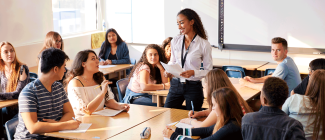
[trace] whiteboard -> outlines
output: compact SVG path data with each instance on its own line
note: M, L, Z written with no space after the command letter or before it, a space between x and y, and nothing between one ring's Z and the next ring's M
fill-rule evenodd
M224 7L225 5L224 12L225 23L224 34L224 44L231 44L254 45L264 45L271 46L271 39L275 37L282 37L286 39L289 47L310 48L325 48L325 7L324 9L325 1L317 0L261 0L247 0L243 1L239 0L225 0Z

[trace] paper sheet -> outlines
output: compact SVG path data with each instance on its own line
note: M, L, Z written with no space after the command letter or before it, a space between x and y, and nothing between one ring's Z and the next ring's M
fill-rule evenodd
M119 110L107 109L103 109L105 110L101 110L96 112L91 113L93 114L105 116L114 116L118 114L124 110Z
M115 67L117 65L99 65L99 68L106 68Z
M179 122L179 123L175 125L175 126L179 128L190 128L194 127L191 125ZM175 123L167 124L167 126L169 126L173 125L178 122L173 122ZM171 140L169 139L164 137L164 140ZM189 135L188 137L190 138Z
M160 62L166 71L171 74L175 77L180 78L181 82L185 82L185 78L179 75L183 72L185 71L180 67L181 66L177 64L169 65L162 62Z
M77 129L73 130L62 130L58 132L60 133L85 133L89 128L92 124L93 123L81 123Z

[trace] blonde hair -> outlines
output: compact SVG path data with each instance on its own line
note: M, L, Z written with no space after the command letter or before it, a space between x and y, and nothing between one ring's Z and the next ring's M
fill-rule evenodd
M6 92L11 92L15 91L18 83L19 71L19 69L22 64L19 60L18 61L17 55L15 55L14 61L11 64L11 68L12 72L9 78L8 79L7 83ZM1 53L0 54L0 59L1 57L0 64L0 72L1 70L4 74L5 72L5 63L2 58ZM13 49L15 53L16 54L16 53L15 49L12 44L6 41L0 43L0 50L1 52L1 48L5 45L8 45L12 46Z
M63 40L59 33L58 33L54 31L51 31L47 33L45 39L43 46L43 47L39 53L39 54L46 49L52 47L54 47L56 43L56 41L60 36L62 41L61 45L61 48L60 48L63 52L64 48L64 45Z

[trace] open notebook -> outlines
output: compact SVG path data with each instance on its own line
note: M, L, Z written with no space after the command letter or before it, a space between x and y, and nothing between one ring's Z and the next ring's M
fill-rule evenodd
M93 114L105 116L114 116L118 114L124 110L116 110L105 108L105 109L95 112L91 113Z

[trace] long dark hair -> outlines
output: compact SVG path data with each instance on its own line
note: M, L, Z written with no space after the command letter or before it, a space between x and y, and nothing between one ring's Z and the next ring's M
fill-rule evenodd
M164 41L163 41L161 46L163 50L164 49L165 49L166 46L170 43L173 38L171 37L166 38Z
M315 71L314 71L311 76L307 87L306 94L309 97L311 106L312 106L311 112L309 116L308 121L308 123L311 118L314 118L314 121L308 125L306 126L308 127L312 126L314 127L313 132L313 139L318 139L319 135L319 132L325 132L325 120L324 122L325 113L325 70L319 69ZM322 138L319 139L325 139L325 135L324 134Z
M111 47L111 45L108 40L108 33L111 32L115 33L117 37L116 45L120 45L123 41L124 42L117 32L114 28L111 28L107 30L105 36L105 38L104 47L101 47L99 54L100 59L101 58L105 58L104 57L106 53L107 48L110 47Z
M243 114L240 104L238 101L238 99L234 91L229 88L220 88L212 93L212 95L216 102L219 106L221 112L222 112L221 116L219 116L215 126L212 134L214 134L216 132L227 123L231 119L235 119L236 121L236 126L237 124L240 128L241 126L241 125Z
M82 75L84 72L84 66L83 68L82 63L87 61L89 53L92 53L96 55L96 57L97 57L96 53L92 50L85 50L78 52L78 53L75 58L73 62L71 70L67 72L67 77L64 81L63 83L65 87L66 92L67 90L67 86L69 83L74 77ZM101 84L102 83L104 79L103 78L103 74L102 72L98 72L93 75L93 78L97 84Z
M159 62L161 61L165 63L167 62L165 55L164 49L163 51L157 44L149 44L145 49L140 59L137 63L133 68L129 75L129 81L133 75L134 71L143 64L145 64L149 66L150 68L150 77L152 80L156 80L157 85L158 84L162 83L161 74L159 68L155 67L152 66L148 61L146 56L147 50L152 49L153 49L157 50L159 57Z
M194 24L193 26L194 32L198 34L201 37L206 40L208 39L208 36L206 35L206 31L203 26L203 25L199 16L194 10L187 8L182 10L177 14L177 15L181 14L185 16L186 16L189 21L194 20Z

